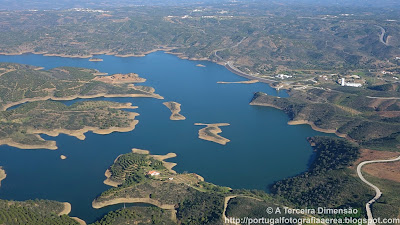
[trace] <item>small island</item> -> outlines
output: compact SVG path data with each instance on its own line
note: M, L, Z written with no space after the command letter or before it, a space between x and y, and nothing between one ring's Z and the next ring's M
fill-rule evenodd
M60 159L64 160L67 159L67 156L63 155L60 155Z
M186 118L178 112L182 111L181 110L181 104L180 104L176 102L171 101L169 102L165 102L163 103L166 107L170 109L171 113L170 120L185 120Z
M200 67L206 67L206 66L202 64L198 64L195 66Z
M250 84L257 83L260 81L258 80L248 80L246 81L229 82L219 81L216 83L221 84Z
M100 58L90 58L89 61L92 62L101 62L104 60Z
M5 170L0 166L0 188L1 186L1 181L5 179L7 175L6 174Z
M231 124L225 123L206 124L200 123L196 123L193 125L205 126L207 126L206 127L199 130L198 135L199 133L199 138L205 140L214 142L222 145L226 145L227 142L230 142L230 140L219 135L217 135L223 131L218 127L223 126L228 126Z
M107 83L114 84L133 83L142 83L146 81L146 79L144 78L139 77L139 75L134 73L130 73L126 74L116 74L109 76L98 76L93 80L101 81Z

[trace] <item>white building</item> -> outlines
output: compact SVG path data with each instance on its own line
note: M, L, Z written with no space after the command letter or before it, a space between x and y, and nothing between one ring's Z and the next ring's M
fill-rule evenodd
M279 74L275 76L277 78L284 79L293 77L291 75Z
M383 71L380 72L384 75L389 74L393 74L393 72Z
M149 171L147 174L151 176L157 176L161 174L157 171Z
M347 82L346 83L345 78L341 78L341 83L340 81L341 86L345 86L356 87L360 87L363 85L360 83L353 83Z

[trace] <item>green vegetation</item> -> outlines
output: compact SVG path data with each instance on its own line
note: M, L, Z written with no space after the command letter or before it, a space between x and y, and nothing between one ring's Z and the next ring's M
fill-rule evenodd
M132 97L138 95L152 97L158 97L148 87L138 86L131 86L128 84L110 84L95 80L95 70L84 69L80 68L65 67L55 68L47 71L40 70L36 67L25 65L10 63L0 63L0 72L1 76L0 83L0 108L5 109L11 106L27 101L43 100L51 98L54 99L74 99L79 97L86 98L90 98L104 96Z
M221 218L223 211L224 204L223 199L223 195L219 193L208 192L196 192L191 195L187 196L184 200L180 202L178 209L177 217L180 219L181 224L187 225L202 224L221 224L222 218Z
M41 148L56 149L55 142L43 140L38 134L42 133L56 135L60 132L70 134L84 139L84 133L88 131L109 133L115 131L128 131L133 129L136 122L133 117L137 114L120 110L116 108L130 108L130 105L110 102L88 102L78 103L68 107L61 103L44 101L49 99L60 100L69 100L79 98L112 97L147 97L162 98L154 92L154 88L143 86L134 86L128 83L109 83L98 80L96 75L98 71L89 69L66 67L57 68L46 71L41 68L32 66L12 63L0 63L0 144L6 144L20 148ZM28 103L9 111L4 111L8 108L28 101Z
M253 218L270 218L268 219L283 217L290 218L299 218L303 216L301 215L286 214L282 205L274 203L273 202L264 200L264 201L259 200L247 197L240 197L240 196L230 200L226 211L226 215L229 219L230 217L235 218L246 218L244 217ZM270 214L265 211L270 207L274 209L279 207L282 213L274 213ZM255 224L261 224L260 222ZM275 223L278 224L280 223Z
M400 183L391 181L377 177L374 177L364 173L365 178L369 181L376 185L376 186L382 190L383 194L381 198L377 202L373 204L372 208L374 217L379 218L398 218L400 214L400 195L399 197L400 189Z
M328 137L315 137L310 140L315 144L316 158L308 171L295 177L290 178L280 181L273 185L272 190L273 193L289 201L298 206L314 207L341 208L346 208L348 207L357 208L364 212L365 203L372 199L373 195L372 191L358 179L354 171L348 168L358 157L360 149L348 141L343 139Z
M168 209L165 211L176 210L176 219L178 224L187 225L216 224L214 225L222 224L225 197L233 195L245 199L245 203L250 202L249 205L239 204L229 205L230 209L230 215L237 215L241 208L245 208L249 211L254 210L258 207L257 212L263 207L267 205L280 206L288 206L287 202L278 197L273 197L262 191L252 190L234 190L203 181L194 174L175 174L166 169L161 162L150 155L132 152L119 156L109 170L111 173L110 179L114 181L122 182L119 186L110 189L104 192L92 202L95 208L104 207L114 200L119 199L136 199L134 198L148 199L147 203L153 204L158 207ZM102 219L103 223L98 222L94 224L109 224L104 221L118 221L120 217L127 218L133 217L138 214L131 211L117 212L108 214L107 219ZM151 170L159 171L161 175L153 176L145 175ZM157 211L153 216L159 218L162 211ZM143 216L143 218L151 223L148 216ZM133 181L128 177L135 177ZM125 216L117 216L122 213ZM168 221L161 220L167 224Z
M110 212L101 219L90 225L130 225L134 220L134 224L141 225L147 225L151 224L162 225L171 225L176 224L171 218L171 212L167 210L160 209L156 207L128 207L130 208L118 209L120 210Z
M9 11L0 13L0 52L16 54L29 52L74 57L89 57L93 54L139 55L155 49L167 50L183 57L233 63L241 71L268 78L277 73L296 75L288 81L276 84L290 87L290 98L278 98L256 93L251 104L270 106L284 110L292 120L308 122L325 131L342 133L354 140L362 147L380 150L399 151L400 137L399 103L400 89L394 82L398 76L400 61L393 58L400 56L400 25L388 20L388 12L382 8L351 8L351 15L347 6L311 6L300 3L286 4L262 4L258 1L237 2L206 5L143 6L110 9L106 12L97 12L69 10ZM260 216L268 205L280 205L278 199L284 198L295 206L350 207L364 209L364 205L373 195L348 167L358 158L358 147L340 139L316 137L311 140L315 143L316 158L308 171L295 177L279 181L271 188L275 196L241 190L234 191L202 181L194 174L175 174L166 169L162 162L148 156L131 153L121 156L110 168L111 180L122 184L103 193L94 201L99 204L118 198L147 198L177 210L177 219L180 224L221 224L224 197L233 194L242 195L230 201L227 212L231 216ZM63 67L45 71L33 66L5 63L0 63L0 132L0 143L33 148L54 148L55 144L38 137L39 133L56 133L60 130L77 132L87 127L103 130L112 129L128 129L133 123L132 113L118 110L123 105L107 102L77 103L71 106L49 101L38 101L48 99L71 99L79 97L114 96L139 96L158 97L150 87L111 84L94 80L96 71L86 69ZM50 202L21 203L0 201L0 224L77 224L66 216L57 217L58 204ZM143 224L174 224L167 211L156 208L133 209L129 208L110 213L95 224L128 224L131 219ZM385 194L374 206L374 216L393 217L398 216L398 183L370 178L372 182L383 188ZM358 74L366 82L367 88L342 87L334 83L341 75ZM379 42L380 29L376 25L386 28L388 45ZM389 15L391 20L400 20L400 11L392 10ZM26 101L31 102L9 111L3 110ZM151 170L157 170L161 175L152 177L145 174ZM318 77L331 73L338 73L325 80ZM211 136L216 128L210 128L204 132ZM394 73L384 77L380 71L384 70ZM393 98L369 98L368 96Z
M108 9L108 12L85 12L72 10L24 11L12 11L0 15L5 32L1 32L0 52L9 53L18 53L29 52L55 54L65 56L89 57L93 53L107 53L119 55L138 55L156 49L174 48L173 52L191 58L201 58L219 61L231 61L242 71L248 73L272 74L281 71L307 71L307 74L322 70L343 71L355 69L368 69L377 70L384 66L389 68L397 65L393 58L400 55L399 24L387 21L387 12L382 8L353 7L350 16L347 6L313 6L298 2L282 5L269 2L248 1L226 4L219 2L209 5L190 5L126 7ZM380 28L376 27L377 24L385 28L391 38L388 46L379 41ZM400 16L395 10L389 17L394 20L398 20ZM213 53L218 50L218 57Z
M398 101L391 99L384 99L385 95L392 96L400 96L397 92L381 92L365 89L335 86L330 86L325 88L319 89L315 88L303 91L290 90L290 98L279 98L260 93L255 94L251 103L252 105L271 106L283 110L289 117L292 121L306 121L313 124L319 128L329 132L336 132L344 134L358 142L362 147L380 150L399 151L398 146L400 144L398 136L400 132L400 121L397 115L398 111ZM382 99L370 98L366 96L382 96Z
M46 133L51 134L55 132L61 132L79 136L86 132L85 127L89 130L100 130L112 129L116 131L123 129L133 129L134 119L135 113L125 111L115 108L121 108L128 107L124 104L112 102L101 101L79 102L69 106L59 102L51 101L38 101L24 104L14 109L6 111L0 111L0 140L5 144L15 145L22 148L55 148L54 142L45 140L37 135L39 133Z
M126 153L128 154L121 155L111 167L110 166L110 171L112 175L110 179L114 181L123 183L123 186L128 186L141 183L145 181L146 172L154 170L159 171L165 173L169 173L167 169L163 165L161 161L156 160L148 155L133 153Z
M99 206L104 207L103 203L119 198L143 198L150 199L149 201L156 201L155 205L162 208L167 206L177 210L176 218L182 224L220 224L222 220L222 215L224 199L225 195L230 192L229 188L222 187L202 181L196 174L176 174L171 172L164 167L162 162L149 155L145 155L136 153L129 153L119 157L110 168L111 176L110 178L119 181L124 181L121 185L116 188L111 188L100 195L94 202L94 206ZM160 171L160 175L155 176L145 175L152 170Z
M32 200L21 202L10 201L0 200L0 224L13 225L59 225L79 225L80 224L66 215L58 216L58 215L64 208L63 204L58 202L46 200Z
M359 147L343 139L328 137L313 137L308 140L313 143L316 155L314 160L309 169L309 172L312 174L325 173L332 170L337 170L346 168L359 158Z

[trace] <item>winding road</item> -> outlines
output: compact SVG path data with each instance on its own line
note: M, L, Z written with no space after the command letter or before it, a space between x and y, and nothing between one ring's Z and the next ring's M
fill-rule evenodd
M225 62L226 63L227 63L224 59L217 54L217 52L222 51L228 49L230 49L238 47L247 37L243 37L241 41L240 41L234 45L230 47L220 49L214 50L214 55L220 60Z
M238 196L229 196L225 197L224 203L223 218L223 224L228 224L230 223L226 223L227 219L228 219L226 215L226 212L228 204L230 200L237 197Z
M264 83L268 83L275 82L275 80L263 78L249 74L243 72L236 68L231 61L228 61L225 65L226 68L232 72L238 74L240 76L250 79L255 79L259 81Z
M250 74L245 73L238 69L233 65L233 62L224 60L223 58L218 55L218 52L221 51L238 47L247 37L243 37L241 41L230 47L214 50L214 54L216 58L217 58L221 61L224 62L225 67L232 72L240 76L250 79L255 79L259 81L264 83L268 83L275 82L275 80L263 78Z
M366 208L368 220L368 225L375 225L375 223L373 221L374 218L373 217L371 209L371 205L374 203L381 197L382 193L380 189L376 186L365 179L362 174L361 170L363 166L367 164L378 163L384 163L391 162L400 161L400 155L398 158L383 160L374 160L361 162L357 167L357 173L361 180L368 185L374 189L376 193L375 197L372 199L367 203L366 204Z
M379 38L381 43L382 43L387 46L388 45L387 41L387 39L385 43L384 38L386 31L383 27L376 25L375 26L381 29L381 31L380 38Z

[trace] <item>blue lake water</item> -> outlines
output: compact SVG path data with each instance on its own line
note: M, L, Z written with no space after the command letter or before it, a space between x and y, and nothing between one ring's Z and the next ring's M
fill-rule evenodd
M98 99L132 103L140 108L132 110L141 114L137 118L140 122L133 131L125 133L114 133L107 135L87 133L84 141L65 135L54 137L42 136L47 139L56 140L59 149L55 151L47 150L21 150L7 146L0 146L0 165L6 170L7 176L0 188L0 199L18 200L37 199L47 199L70 202L72 206L71 216L77 216L91 223L110 210L114 210L122 206L113 206L97 210L91 208L91 203L94 198L109 187L103 184L105 171L118 155L129 152L131 148L149 149L152 154L165 154L174 151L178 156L168 161L179 163L174 169L178 172L194 172L204 177L206 181L234 188L259 189L267 191L267 187L275 181L296 175L306 170L313 151L305 138L312 136L327 135L313 130L307 125L287 126L288 118L282 111L272 108L248 105L254 93L258 91L287 98L286 92L277 92L266 84L261 83L251 84L217 84L217 81L241 81L245 79L234 74L222 66L209 62L188 61L162 52L156 52L143 57L120 58L112 56L100 55L104 62L90 62L86 59L76 59L36 55L0 56L0 62L13 62L41 66L47 69L62 66L93 68L110 74L135 72L148 80L142 85L154 87L157 93L163 96L164 100L145 98L100 98ZM226 127L221 127L222 131L221 135L232 141L225 146L199 139L198 134L199 126L193 126L197 123L231 123ZM182 113L187 119L183 121L169 121L170 111L162 103L166 101L175 101L182 104ZM68 156L66 160L59 159L61 154ZM199 62L207 67L196 67ZM70 104L75 101L69 101L65 104Z

